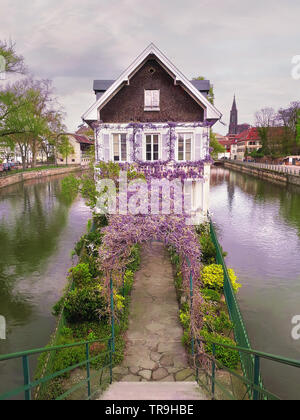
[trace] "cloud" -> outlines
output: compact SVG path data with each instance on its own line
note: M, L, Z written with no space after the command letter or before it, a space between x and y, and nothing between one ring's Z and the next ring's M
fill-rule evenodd
M153 0L149 3L138 0L32 0L30 4L16 0L1 0L1 38L11 38L16 41L18 50L25 56L27 64L37 77L52 78L58 95L68 114L67 121L70 130L76 128L82 114L93 102L92 80L96 78L116 78L149 43L153 42L189 77L204 75L214 83L217 106L224 115L223 120L228 122L233 93L237 95L240 122L253 123L253 115L256 110L268 105L278 108L300 97L300 82L291 78L291 57L300 53L298 22L300 3L296 0L287 0L284 4L270 0L254 0L250 3L245 1L229 0L222 2L218 0L190 0L185 2L177 0ZM228 128L219 128L224 132Z

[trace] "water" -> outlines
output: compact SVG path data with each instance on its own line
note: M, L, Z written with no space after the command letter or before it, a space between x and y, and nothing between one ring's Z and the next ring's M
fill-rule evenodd
M7 324L7 339L0 342L0 354L8 353L43 347L48 343L55 326L55 319L51 314L52 305L59 299L66 284L67 271L72 264L71 253L75 243L86 229L86 223L91 214L82 199L78 197L73 203L67 202L61 193L61 182L63 175L14 185L0 190L0 314L6 318ZM6 391L22 384L21 367L21 361L0 362L0 393ZM33 359L32 372L36 363Z
M218 228L220 242L228 255L226 259L228 266L234 268L243 286L238 297L242 312L253 348L263 351L300 360L300 341L293 340L291 335L292 325L291 320L294 315L300 315L300 188L291 186L282 186L241 173L221 168L213 168L211 179L211 211ZM264 362L262 368L265 384L275 393L283 398L300 399L300 369L277 365L273 362Z

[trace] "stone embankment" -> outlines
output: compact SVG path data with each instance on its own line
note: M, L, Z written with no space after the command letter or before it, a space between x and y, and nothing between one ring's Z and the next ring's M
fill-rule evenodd
M230 161L225 161L224 164L225 168L232 169L252 175L264 179L269 180L280 183L298 185L300 186L300 178L299 171L297 171L285 166L267 165L261 166L249 163Z
M57 168L41 169L43 170L26 171L0 177L0 188L6 187L11 185L25 181L34 179L38 179L51 176L63 174L67 174L72 172L84 170L81 166L71 166L69 167Z

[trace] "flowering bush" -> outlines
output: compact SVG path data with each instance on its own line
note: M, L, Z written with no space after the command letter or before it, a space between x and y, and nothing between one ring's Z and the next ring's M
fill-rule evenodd
M224 280L224 274L223 270L222 265L213 264L206 266L202 269L202 281L204 286L215 290L219 292L223 292ZM234 292L236 293L241 286L237 281L237 277L232 269L228 269L228 272Z

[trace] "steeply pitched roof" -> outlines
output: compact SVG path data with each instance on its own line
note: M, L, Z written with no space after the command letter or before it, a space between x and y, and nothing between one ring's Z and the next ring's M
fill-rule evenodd
M102 95L98 97L96 101L81 118L85 121L97 121L98 117L98 110L106 104L118 90L120 90L124 84L129 84L130 79L140 67L150 56L154 56L163 67L173 76L175 83L180 83L194 99L205 107L206 111L206 118L212 120L216 120L220 119L222 115L208 100L205 94L202 94L169 60L152 42L134 61L106 91Z
M73 136L78 143L83 144L92 144L90 145L94 144L94 142L86 137L81 135L73 134L74 133L70 134L69 135Z
M258 131L259 130L255 127L251 127L248 129L243 131L239 134L236 137L236 138L238 142L243 141L259 140L260 138Z

